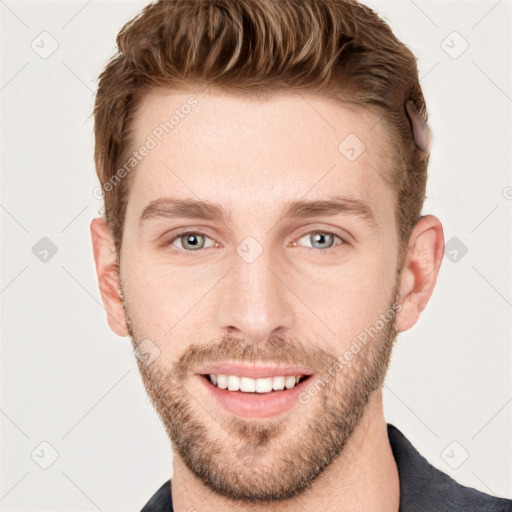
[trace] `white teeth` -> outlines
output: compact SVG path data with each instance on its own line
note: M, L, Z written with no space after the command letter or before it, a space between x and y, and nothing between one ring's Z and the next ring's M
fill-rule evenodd
M276 390L283 390L285 386L285 377L281 376L279 376L273 378L273 389Z
M247 392L252 392L256 391L256 383L254 379L249 378L245 377L241 377L240 380L240 391Z
M210 374L209 377L212 383L221 389L227 389L230 391L238 391L250 393L268 393L272 391L280 391L286 389L293 389L297 384L302 376L280 376L254 379L247 377L240 377L232 375L216 375Z
M217 375L217 383L216 385L221 389L227 389L228 386L227 381L227 376L225 375L219 374L221 375Z
M285 386L287 389L291 389L296 386L294 385L296 384L295 377L293 376L287 376L285 379Z
M273 387L272 388L273 385L272 378L268 377L270 378L251 379L249 380L254 380L255 384L256 392L261 393L267 393L272 391Z
M237 376L229 375L227 379L228 389L230 391L238 391L240 388L240 380Z

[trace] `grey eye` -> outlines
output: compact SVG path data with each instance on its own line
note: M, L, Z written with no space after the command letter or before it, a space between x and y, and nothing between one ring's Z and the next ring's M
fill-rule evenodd
M313 248L320 249L329 249L334 246L334 242L336 238L342 239L336 235L332 233L326 232L313 232L303 236L300 240L307 238L310 244L311 243Z
M179 236L176 240L180 241L183 249L188 250L195 250L202 249L205 244L205 236L201 234L197 233L187 233Z
M313 243L317 243L320 247L317 248L323 249L328 248L332 246L334 242L334 238L333 234L327 233L316 233L310 235L310 239Z

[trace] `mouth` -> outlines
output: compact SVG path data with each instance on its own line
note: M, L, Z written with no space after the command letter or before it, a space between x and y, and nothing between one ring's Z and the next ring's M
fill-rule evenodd
M220 374L202 374L201 376L206 379L214 386L220 389L226 389L231 392L254 393L259 393L263 394L279 392L280 391L293 389L299 384L310 377L310 375L282 375L259 378L253 378L245 376L241 376Z
M281 375L253 378L245 376L207 373L198 375L208 399L212 400L226 412L245 418L268 418L283 414L299 403L299 395L305 391L312 380L313 374Z

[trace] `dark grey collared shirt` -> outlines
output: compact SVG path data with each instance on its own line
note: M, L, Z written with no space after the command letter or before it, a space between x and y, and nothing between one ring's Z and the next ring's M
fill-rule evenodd
M399 512L512 512L512 500L493 496L460 484L446 474L434 467L417 451L403 434L394 426L388 423L388 436L398 469L400 485L400 503ZM171 481L167 480L158 490L140 512L173 512L171 489Z

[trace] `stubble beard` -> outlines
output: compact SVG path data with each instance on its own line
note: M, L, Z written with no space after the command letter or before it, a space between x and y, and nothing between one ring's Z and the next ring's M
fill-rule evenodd
M191 345L170 370L157 365L157 360L149 366L137 358L138 367L148 395L160 417L174 450L192 474L214 493L232 501L246 504L278 502L302 495L342 452L362 417L373 392L382 386L389 364L393 345L398 334L395 315L367 342L341 370L332 372L340 358L332 353L316 347L314 354L296 339L273 338L259 348L232 338L223 338L219 344ZM244 361L271 360L294 364L298 363L316 369L324 368L315 375L319 379L326 376L327 370L334 374L307 405L297 404L284 419L249 420L219 412L212 417L201 404L202 397L192 391L186 384L198 366L208 361L230 360ZM134 349L139 343L125 306L126 318ZM396 312L398 287L395 286L388 309Z

